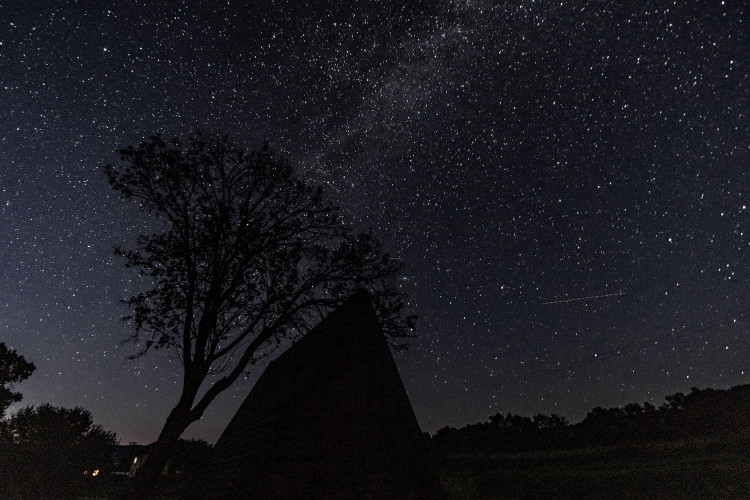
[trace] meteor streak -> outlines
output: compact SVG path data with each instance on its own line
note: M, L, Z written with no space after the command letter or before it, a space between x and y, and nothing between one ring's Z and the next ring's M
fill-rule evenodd
M549 304L565 303L584 300L593 299L604 298L608 297L621 296L627 294L624 292L617 292L619 293L606 294L589 296L577 298L566 299L544 302L542 303L546 305Z

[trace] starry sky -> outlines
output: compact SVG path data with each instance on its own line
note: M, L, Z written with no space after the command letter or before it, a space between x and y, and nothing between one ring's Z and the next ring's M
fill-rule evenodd
M0 0L0 339L38 365L33 377L18 386L27 404L81 405L125 443L153 441L179 393L179 364L160 353L127 363L135 347L121 342L132 328L118 321L128 311L118 302L145 285L112 254L113 244L128 244L151 223L107 186L102 165L117 160L116 150L158 132L171 137L199 129L226 133L253 148L266 140L326 189L356 228L374 228L388 249L407 264L400 284L411 296L409 312L420 315L418 338L396 360L419 422L425 431L480 421L497 412L559 413L577 422L594 406L614 406L634 401L660 403L665 395L695 386L724 388L750 382L750 83L747 3L733 0L705 2L544 0L395 2L374 0L322 2L314 8L292 1L252 2L142 1L114 2ZM184 435L215 441L257 378L257 372L222 395Z

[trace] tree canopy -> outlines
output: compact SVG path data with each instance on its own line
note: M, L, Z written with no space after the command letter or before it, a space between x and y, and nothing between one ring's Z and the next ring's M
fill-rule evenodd
M3 482L4 494L20 498L56 498L77 496L86 493L90 495L101 490L107 484L112 458L112 447L118 443L115 434L94 423L90 412L80 407L70 409L44 404L36 407L29 406L21 409L3 423L2 444L0 448L0 464L4 473Z
M0 342L0 418L2 418L8 407L13 403L22 401L22 397L21 393L13 391L14 384L18 383L26 379L32 374L36 367L33 363L27 361L23 356L18 354L14 349L9 349L4 343Z

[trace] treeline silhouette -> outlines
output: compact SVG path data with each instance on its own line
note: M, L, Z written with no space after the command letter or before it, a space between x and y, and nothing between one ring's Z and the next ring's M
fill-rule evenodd
M666 397L664 403L658 408L650 403L631 403L621 407L606 408L596 407L579 423L571 425L565 418L555 414L547 415L539 414L532 418L509 413L505 416L500 413L490 416L488 421L469 425L459 429L445 426L430 438L434 452L443 455L477 452L528 451L561 448L575 448L633 443L643 443L680 440L692 440L723 435L736 435L750 432L750 423L747 419L750 409L750 384L724 390L692 388L688 395L680 392Z
M70 409L43 404L35 407L27 406L10 417L0 421L0 470L2 474L0 489L2 498L60 498L94 496L103 496L109 486L113 447L118 443L115 434L94 423L90 412L80 407Z

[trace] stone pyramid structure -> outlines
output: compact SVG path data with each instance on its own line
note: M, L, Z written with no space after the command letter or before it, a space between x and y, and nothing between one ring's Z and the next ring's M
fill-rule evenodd
M268 366L216 444L213 459L206 466L206 473L192 492L211 498L360 498L381 499L408 498L413 499L444 498L428 455L426 437L422 434L368 294L363 290L357 292L316 327Z

